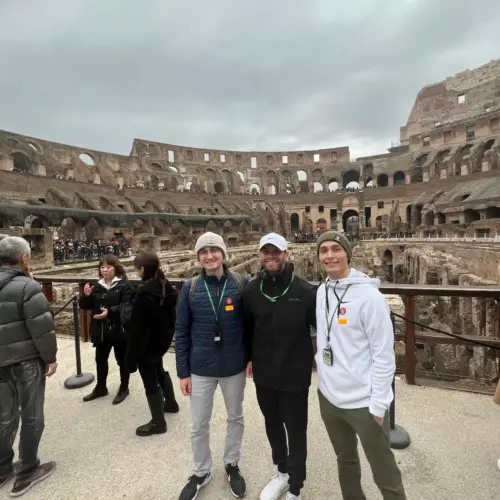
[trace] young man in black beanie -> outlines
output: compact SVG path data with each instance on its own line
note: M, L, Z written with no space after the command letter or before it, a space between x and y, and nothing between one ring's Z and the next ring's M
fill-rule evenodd
M313 343L311 326L315 328L315 289L306 281L295 275L293 265L288 261L287 242L281 235L270 233L260 240L260 258L262 270L258 278L250 282L243 295L243 317L250 361L247 368L247 377L253 376L256 388L257 399L265 420L266 433L271 447L273 462L276 468L271 480L261 492L259 500L277 500L286 493L286 500L300 500L300 493L306 478L308 397L311 381L313 358Z
M390 446L388 410L393 398L392 383L395 371L394 336L389 307L384 297L379 290L380 280L371 278L351 267L352 251L350 243L343 234L331 231L321 235L317 242L317 254L321 266L328 276L318 289L316 306L317 328L317 349L316 360L318 376L318 389L321 415L337 458L339 480L344 500L367 500L361 486L361 471L357 445L358 435L370 465L375 482L385 500L406 500L401 474Z

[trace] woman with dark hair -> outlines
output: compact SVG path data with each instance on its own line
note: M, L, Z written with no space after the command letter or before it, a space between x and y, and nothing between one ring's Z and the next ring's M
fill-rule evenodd
M137 291L132 310L129 331L129 341L127 355L127 367L131 373L138 369L143 382L148 403L152 418L150 422L137 428L136 435L143 436L165 433L167 428L164 412L176 413L180 410L176 401L172 383L169 373L164 371L163 364L163 357L170 347L174 335L175 323L175 309L177 301L177 294L171 284L166 278L160 266L160 261L155 253L147 251L138 254L134 260L134 266L141 279L141 285Z
M122 265L114 255L106 254L98 264L99 281L94 287L87 283L79 300L80 309L93 311L90 326L90 332L91 340L95 349L95 356L97 376L97 383L92 392L82 399L86 402L108 395L107 378L109 369L108 362L109 356L112 349L120 369L120 387L113 401L114 406L120 403L129 395L129 373L127 369L125 359L127 348L127 339L125 331L126 323L131 314L133 290L127 279L126 273Z

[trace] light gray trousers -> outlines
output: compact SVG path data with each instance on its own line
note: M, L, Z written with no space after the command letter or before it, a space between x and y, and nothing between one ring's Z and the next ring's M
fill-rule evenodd
M199 477L211 472L213 462L210 446L210 423L213 407L213 400L216 388L220 385L224 400L227 413L227 429L224 454L224 465L240 461L242 441L244 430L243 401L247 375L243 371L235 376L217 378L192 375L192 390L190 401L192 420L191 440L194 463L194 473Z

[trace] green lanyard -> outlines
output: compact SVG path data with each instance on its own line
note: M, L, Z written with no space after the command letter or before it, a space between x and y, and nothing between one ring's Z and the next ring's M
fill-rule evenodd
M263 292L263 281L261 278L260 285L260 291L262 295L270 301L270 302L275 303L288 292L294 280L294 274L292 271L292 275L290 283L284 291L283 293L278 296L272 297Z
M218 311L221 305L226 287L228 279L226 278L222 291L219 297L219 301L218 305L216 309L212 298L208 287L205 280L203 280L206 291L216 318L216 322L218 322Z
M343 293L339 299L336 293L334 294L337 296L338 302L335 308L330 320L329 319L329 308L328 291L328 287L326 284L325 287L326 304L325 311L325 315L327 327L327 341L329 345L330 339L330 335L334 320L335 315L339 316L338 315L341 304L343 299L351 285L349 283L346 287Z

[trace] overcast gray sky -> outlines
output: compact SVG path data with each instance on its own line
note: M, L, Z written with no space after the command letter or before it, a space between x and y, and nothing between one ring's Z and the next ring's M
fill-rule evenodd
M0 0L0 128L37 137L127 155L134 137L169 143L218 149L273 150L311 149L350 145L352 157L383 153L399 136L399 126L404 125L419 88L467 68L474 68L500 56L500 0L480 0L475 4L469 0L251 0Z

